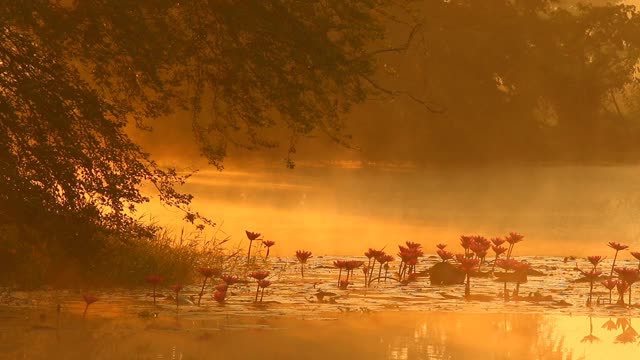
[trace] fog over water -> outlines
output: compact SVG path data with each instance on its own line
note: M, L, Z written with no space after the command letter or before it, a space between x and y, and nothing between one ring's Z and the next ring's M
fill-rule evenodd
M398 101L394 102L371 102L353 109L348 118L354 146L361 147L361 151L345 149L320 136L299 140L294 159L297 165L295 170L286 169L282 160L286 155L286 140L279 149L250 152L230 148L223 173L203 163L193 142L190 121L157 120L152 134L135 134L134 138L148 148L160 162L173 165L180 169L197 168L201 170L181 189L195 195L194 208L222 225L218 236L230 235L232 245L244 240L244 230L258 231L278 243L272 250L276 255L290 256L294 250L305 248L319 254L360 254L369 247L386 247L394 249L396 244L409 240L422 242L428 250L438 242L457 243L461 234L481 234L491 238L515 231L524 234L526 239L516 251L531 255L569 255L606 254L605 244L609 241L619 241L637 248L640 244L640 166L523 165L519 166L494 165L482 166L452 165L448 167L409 165L419 163L423 155L419 150L423 140L415 119L426 116L433 120L433 115L416 109L416 103ZM178 230L185 225L180 220L183 214L163 207L154 201L141 210L157 221ZM375 128L372 124L386 124L388 129ZM623 1L637 6L640 1ZM188 120L190 115L176 114ZM393 158L385 166L379 163Z
M222 224L221 230L230 236L234 244L244 239L244 229L260 232L277 243L273 250L276 255L287 256L297 249L309 249L318 254L359 254L369 247L385 247L395 249L395 245L408 240L422 242L428 250L440 242L457 244L460 234L480 234L490 237L516 231L526 235L526 241L519 245L518 252L529 255L582 255L607 252L604 246L608 241L618 241L634 246L640 245L640 167L554 167L422 169L407 167L364 166L355 162L300 167L293 171L278 167L247 171L203 171L195 175L183 189L195 194L194 208ZM183 226L179 214L152 204L149 211L158 221L173 224L177 230Z

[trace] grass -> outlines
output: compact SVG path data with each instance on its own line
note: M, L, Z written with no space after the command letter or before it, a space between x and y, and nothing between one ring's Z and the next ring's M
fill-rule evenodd
M157 274L164 278L165 283L188 282L198 277L197 270L198 266L213 266L222 267L228 256L222 246L228 239L209 238L199 231L187 232L183 230L176 234L166 230L157 231L153 237L122 238L114 236L97 235L88 239L80 239L71 247L41 234L19 231L8 226L1 226L0 231L0 286L6 286L32 289L46 285L56 287L130 287L144 285L146 275ZM233 262L229 262L229 266L234 266Z
M32 289L45 285L60 288L81 288L87 292L97 288L153 286L154 305L156 287L172 284L200 284L199 305L210 281L209 288L215 289L215 300L222 304L228 299L227 288L232 285L225 278L233 278L235 282L246 282L249 276L257 281L254 303L263 298L265 288L271 285L271 279L261 283L269 274L268 269L273 272L272 278L276 283L287 268L287 261L274 267L267 255L270 247L260 242L248 256L244 256L246 243L241 242L230 248L224 247L229 238L216 238L217 232L208 238L200 231L172 233L166 230L159 230L151 237L124 238L100 235L71 242L59 241L54 237L0 225L0 287ZM510 300L506 282L516 283L514 299L519 299L518 292L521 283L526 281L528 266L512 257L514 245L523 239L522 235L511 233L505 239L495 238L490 241L480 236L461 236L461 244L466 252L454 255L444 250L446 244L438 244L438 253L443 261L457 259L459 269L466 273L465 298L471 297L470 278L477 273L492 243L498 250L493 266L504 268L505 272L493 274L502 276L504 301ZM406 242L407 247L399 245L401 260L396 277L388 277L404 284L417 278L416 266L418 258L424 256L419 243ZM611 292L617 284L620 295L619 304L624 305L624 294L629 290L629 305L631 305L631 285L640 281L640 270L633 268L616 268L612 265L618 275L614 282L611 276L602 284ZM370 259L365 271L365 287L369 287L373 281L382 278L382 266L394 260L393 255L386 258L385 251L370 249L364 254ZM355 270L366 264L358 260L336 260L333 265L339 269L338 288L346 290ZM592 273L582 272L590 281L588 306L592 305L594 285L600 278L596 267L602 259L601 255L587 258L592 265ZM311 252L299 250L295 255L301 265L301 273L304 277L304 265L311 256ZM626 250L628 246L615 243L608 244L616 250L615 262L619 251ZM373 278L375 262L379 262L377 278ZM500 245L505 241L510 243L510 251ZM506 258L498 258L506 251ZM255 238L260 234L251 233ZM267 275L256 276L259 272ZM341 279L346 272L346 280ZM385 281L388 276L385 268Z

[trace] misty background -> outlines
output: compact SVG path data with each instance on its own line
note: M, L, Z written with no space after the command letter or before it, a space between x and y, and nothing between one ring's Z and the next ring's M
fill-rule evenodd
M491 55L511 52L511 34L496 38L500 31L489 26L487 42L464 54L466 60L477 59L475 68L465 68L464 59L459 63L450 62L444 53L426 61L420 41L414 41L406 54L385 56L381 61L386 72L380 79L388 86L405 89L444 111L433 112L407 97L371 101L353 109L347 120L352 148L338 146L321 134L296 141L295 170L285 169L288 139L283 135L281 147L257 152L230 148L224 171L218 172L203 160L193 139L190 114L184 113L154 121L152 134L132 130L133 139L140 142L162 163L187 171L199 169L181 190L195 194L194 208L218 223L218 236L230 236L233 244L244 240L244 230L257 231L277 244L272 250L276 255L289 256L297 249L309 249L318 254L358 254L371 247L395 249L396 244L409 240L423 243L427 249L440 242L456 245L461 234L481 234L492 238L515 230L525 235L526 241L516 250L522 254L550 255L585 255L605 252L606 241L622 242L637 247L640 243L640 166L636 165L638 154L628 133L638 131L636 111L637 90L629 85L616 106L608 99L595 105L557 95L557 108L579 116L618 117L617 105L623 109L625 130L588 126L588 120L557 132L552 120L560 115L546 112L544 103L529 103L540 96L536 93L513 97L521 103L505 103L503 81L498 75L487 85L481 77L491 72L477 55L488 55L483 61L500 61ZM170 224L175 231L189 227L180 220L180 215L154 201L140 211L156 221ZM523 59L504 63L505 73L526 74L540 59ZM567 79L557 78L558 83L531 83L531 87L563 87ZM408 31L400 25L390 42L402 42ZM434 29L453 20L445 18L434 18ZM538 135L547 128L556 135ZM573 1L562 1L558 6L572 6ZM559 67L570 66L550 57ZM578 128L581 132L575 139L570 135ZM515 126L495 126L515 121ZM640 5L640 1L626 1L627 4ZM470 25L487 24L481 19ZM527 124L528 117L538 117Z

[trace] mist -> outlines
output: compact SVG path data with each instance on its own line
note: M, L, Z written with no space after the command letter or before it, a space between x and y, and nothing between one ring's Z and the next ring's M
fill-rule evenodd
M636 182L640 169L634 166L598 167L477 167L437 169L367 164L359 162L342 162L301 166L293 171L277 167L262 167L247 171L204 171L194 176L183 190L195 195L194 207L219 223L218 236L230 236L230 245L244 241L244 230L257 231L278 244L272 251L276 255L289 256L297 249L314 249L317 254L345 255L359 253L370 247L394 250L397 244L407 241L421 242L428 250L438 243L456 244L461 234L480 234L488 237L501 236L513 230L524 234L526 240L518 251L528 255L585 255L602 248L607 241L618 241L637 246L640 233L640 184ZM184 226L177 214L151 204L146 210L178 232Z
M423 243L427 249L440 242L454 244L463 233L498 237L514 230L527 237L519 251L531 255L584 255L602 248L607 241L618 241L638 246L640 231L640 185L636 182L640 173L634 149L616 147L622 137L603 135L597 127L591 135L581 133L591 120L585 118L577 131L558 130L559 135L549 143L524 124L495 128L492 124L530 115L522 104L512 106L500 103L488 110L468 101L500 99L501 94L484 89L466 90L425 88L425 83L439 81L432 69L426 69L419 44L406 54L383 58L386 84L408 89L443 106L443 113L434 113L407 97L383 100L375 99L353 109L346 117L347 133L352 136L348 147L337 145L320 132L296 140L295 170L285 169L289 137L279 132L279 147L252 151L230 147L223 172L216 171L200 156L198 146L193 140L190 113L182 113L154 121L153 133L133 132L135 138L163 163L186 171L200 169L182 189L195 195L194 208L218 222L217 235L230 236L233 244L243 241L244 230L258 231L279 244L272 252L286 257L302 247L329 254L358 254L370 247L394 249L396 244L409 240ZM185 226L178 215L153 202L142 210L175 230ZM623 109L632 115L637 94L630 88L631 95L621 100ZM443 80L470 85L461 75L453 75L444 63ZM578 119L588 106L583 101L567 105ZM398 25L389 42L401 42L407 31ZM561 6L573 5L578 1L562 1ZM611 103L605 101L604 108L613 111ZM456 122L465 122L462 132ZM637 5L638 1L616 2ZM557 131L553 126L543 131Z
M626 358L640 338L636 330L640 265L640 14L640 1L592 0L244 1L177 1L62 0L13 2L0 8L4 24L0 37L0 334L3 355L18 358L158 358L274 358L389 359L438 358Z

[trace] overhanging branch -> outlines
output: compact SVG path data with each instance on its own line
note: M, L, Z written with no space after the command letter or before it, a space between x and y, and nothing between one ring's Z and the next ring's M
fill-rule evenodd
M446 109L443 108L419 98L407 91L397 90L393 90L383 87L367 76L361 75L362 78L370 84L373 88L386 94L393 97L400 96L405 96L424 107L429 111L436 114L440 114L444 113Z
M408 50L415 35L418 30L422 25L421 23L417 23L412 29L407 40L403 46L390 48L382 49L375 50L365 55L366 57L370 57L385 53L391 52L400 53Z

